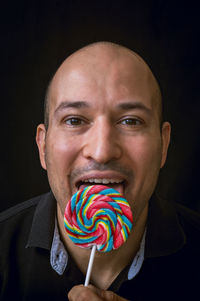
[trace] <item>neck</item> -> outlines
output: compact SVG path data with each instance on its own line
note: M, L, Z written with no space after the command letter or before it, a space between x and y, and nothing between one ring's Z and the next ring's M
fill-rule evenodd
M137 221L137 222L132 230L130 235L126 242L122 245L119 249L110 251L105 253L96 251L93 267L91 275L91 282L98 287L102 289L107 289L114 280L118 275L133 259L139 249L141 240L145 229L148 211L148 204L142 212ZM57 211L58 223L61 237L64 244L71 257L72 257L83 274L86 274L91 250L87 249L81 248L75 245L68 236L64 227L63 218L61 211L59 206L57 206Z

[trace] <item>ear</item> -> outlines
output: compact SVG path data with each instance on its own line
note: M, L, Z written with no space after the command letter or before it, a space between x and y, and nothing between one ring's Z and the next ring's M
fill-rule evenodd
M162 153L161 166L160 165L161 169L164 165L167 157L168 148L170 141L171 130L171 126L169 122L164 122L162 126Z
M45 152L45 146L46 130L44 124L39 124L37 128L36 137L36 142L38 147L40 159L41 166L46 170Z

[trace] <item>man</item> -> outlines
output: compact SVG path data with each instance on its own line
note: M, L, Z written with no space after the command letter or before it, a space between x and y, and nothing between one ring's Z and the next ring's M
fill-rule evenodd
M68 300L148 300L182 300L186 295L192 297L198 281L193 264L197 265L198 251L195 242L199 233L199 220L196 214L192 213L178 205L174 206L156 197L154 193L160 169L165 164L170 137L170 123L162 121L162 103L160 90L157 81L146 63L135 53L124 47L106 42L101 42L84 47L67 58L56 72L48 88L45 106L45 123L38 126L36 137L42 167L46 170L52 193L33 199L2 214L0 235L1 241L0 267L1 295L3 301L15 296L16 300L40 300L46 298L53 300ZM91 250L80 248L74 245L66 234L63 223L64 211L68 200L83 185L88 185L88 180L90 184L102 183L114 188L123 194L131 206L134 222L132 231L126 243L118 249L107 253L97 252L91 276L91 286L87 287L82 286L86 272ZM188 280L194 277L192 287Z

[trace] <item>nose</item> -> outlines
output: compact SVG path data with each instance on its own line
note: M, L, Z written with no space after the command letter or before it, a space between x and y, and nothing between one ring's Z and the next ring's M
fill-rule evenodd
M115 127L102 117L101 119L95 122L94 123L88 131L87 133L84 141L83 156L88 159L92 159L97 162L103 164L110 162L108 161L116 160L120 159L122 155L122 147L120 144L119 138L116 131Z

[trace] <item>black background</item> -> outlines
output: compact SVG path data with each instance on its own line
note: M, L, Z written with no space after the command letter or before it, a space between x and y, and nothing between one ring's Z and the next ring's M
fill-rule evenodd
M163 91L165 118L172 123L172 136L167 163L161 173L158 187L159 193L173 201L180 202L195 210L200 212L200 204L198 192L199 185L200 149L199 135L200 127L200 107L199 103L200 79L199 69L200 65L200 38L199 31L200 27L198 1L100 1L67 1L61 0L35 1L1 1L0 7L1 37L1 132L1 177L0 210L5 209L26 199L49 190L46 174L40 166L37 148L35 141L35 133L37 124L43 121L43 100L47 83L61 62L72 52L89 43L102 40L106 40L122 44L138 52L148 63L159 80Z

